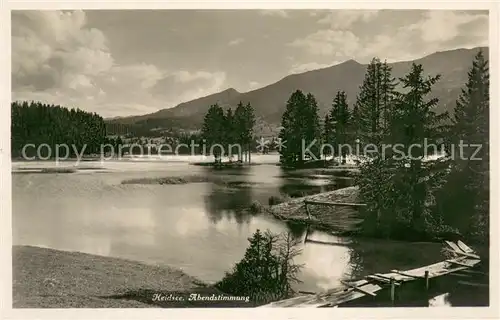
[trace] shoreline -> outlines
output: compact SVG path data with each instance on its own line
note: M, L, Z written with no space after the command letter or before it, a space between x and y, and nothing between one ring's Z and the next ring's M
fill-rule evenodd
M357 186L342 188L327 192L320 193L292 199L282 203L270 206L266 211L278 220L295 223L305 224L307 223L323 231L334 232L340 235L348 235L359 230L358 226L363 220L355 209L347 207L340 207L334 208L326 206L309 205L311 212L311 220L308 216L304 207L304 200L314 201L343 202L357 202L358 190ZM315 210L316 208L322 212L319 218Z
M102 256L79 252L67 251L27 245L14 245L12 249L13 283L13 308L137 308L164 307L171 308L194 307L254 307L253 302L237 301L226 301L230 297L217 289L178 269L165 265L154 265L126 259ZM219 301L211 301L212 297L223 299Z

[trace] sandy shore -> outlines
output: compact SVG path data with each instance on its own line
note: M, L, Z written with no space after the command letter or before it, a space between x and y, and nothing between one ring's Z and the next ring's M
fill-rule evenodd
M154 307L251 307L253 303L229 301L200 301L206 297L212 297L221 295L220 291L179 270L166 266L149 265L138 262L115 258L29 246L13 246L13 308L131 308ZM192 294L200 294L196 300L187 301ZM169 297L182 297L183 301L172 301ZM160 297L164 297L162 302Z

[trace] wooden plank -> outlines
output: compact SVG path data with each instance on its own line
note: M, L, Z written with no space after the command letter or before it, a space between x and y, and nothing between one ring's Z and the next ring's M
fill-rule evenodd
M338 305L345 302L357 299L366 295L363 293L351 289L348 291L344 291L343 287L332 289L325 293L314 295L307 295L288 299L274 302L258 307L302 307L315 308ZM366 291L375 292L382 289L380 286L369 283L365 280L354 282L359 283L366 282L365 289Z
M457 252L458 254L472 258L476 259L480 259L480 257L479 256L475 254L468 253L462 252L464 253L458 252Z
M459 253L466 253L460 249L457 244L454 243L450 241L445 241L446 244L453 249L454 252Z
M461 258L454 259L451 261L456 261L465 259L471 264L465 267L463 266L458 266L450 270L449 262L444 261L440 262L430 265L406 271L405 272L412 274L423 274L426 270L430 271L429 277L432 278L444 275L454 271L466 269L472 267L481 261L477 259L473 260L461 257Z
M339 246L347 246L349 245L345 243L329 242L322 241L318 240L308 239L303 242L308 242L310 243L326 245Z
M390 280L373 275L370 275L366 277L366 278L370 279L387 284L390 284ZM398 286L401 284L397 283L394 285Z
M464 243L460 240L458 240L457 243L458 247L463 251L470 254L474 254L474 250L469 247Z
M410 278L419 279L424 279L424 276L415 275L413 274L409 274L409 273L397 270L391 270L391 272L399 274Z
M384 278L390 281L391 279L391 277L384 274L376 273L374 275L379 277ZM395 278L394 280L396 280Z
M446 260L446 262L457 265L469 268L472 267L471 265L456 261L457 260Z
M473 251L462 242L461 241L463 247L464 246L467 251L461 249L458 245L454 243L449 241L445 241L446 244L452 248L454 253L469 257L477 259L479 259L481 258L477 255L473 253Z
M355 290L365 294L368 295L372 296L376 296L376 294L372 292L365 290L357 286L352 285L342 280L341 279L341 283Z
M309 209L307 205L307 203L305 200L304 203L305 209L308 219L311 220L311 215Z
M369 275L363 280L359 280L348 284L341 282L348 287L346 290L344 286L331 289L323 293L319 293L314 295L310 294L271 303L260 307L320 307L335 306L370 294L366 292L374 293L388 286L391 282L390 278L396 278L391 274L400 275L410 279L405 279L399 278L400 283L395 283L395 285L399 285L407 281L418 278L426 278L421 276L424 272L428 275L427 280L431 278L437 277L449 274L461 276L455 272L473 271L469 269L481 262L480 258L471 259L464 255L455 259L451 259L414 269L404 271L392 270L391 273ZM458 281L465 285L480 286L488 286L485 284L462 281ZM459 248L460 251L453 252L464 252ZM474 254L467 251L467 254ZM450 266L451 263L454 267Z
M304 200L304 203L307 204L316 205L335 206L352 206L357 207L362 206L366 206L366 204L362 203L352 203L332 202L324 201L308 200Z
M352 290L347 292L342 295L338 296L331 296L325 297L325 300L331 305L336 305L357 299L361 297L366 296L365 294L358 291L356 291ZM383 288L378 285L370 283L365 284L362 289L375 293Z
M315 292L305 291L298 291L298 293L311 295L315 295L316 293Z

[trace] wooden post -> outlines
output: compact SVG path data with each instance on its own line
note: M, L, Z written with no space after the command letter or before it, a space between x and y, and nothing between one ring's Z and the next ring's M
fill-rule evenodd
M394 305L395 299L395 281L394 277L391 277L390 282L390 296L392 305Z
M308 204L305 200L304 204L307 216L308 216L308 220L311 220L311 217L310 212L308 206Z
M429 272L427 269L425 272L425 287L427 291L429 288Z
M307 203L308 202L304 202L304 205L306 213L308 218L306 230L306 234L304 240L304 244L306 243L308 234L309 233L309 229L311 217Z

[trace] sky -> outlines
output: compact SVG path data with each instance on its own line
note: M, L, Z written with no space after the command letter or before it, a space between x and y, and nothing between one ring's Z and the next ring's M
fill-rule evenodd
M439 51L488 45L488 11L400 10L198 10L93 10L87 11L12 11L12 100L35 100L70 107L75 107L109 117L146 114L230 88L245 92L271 84L290 74L326 67L352 59L364 64L376 56L389 62L415 59Z

